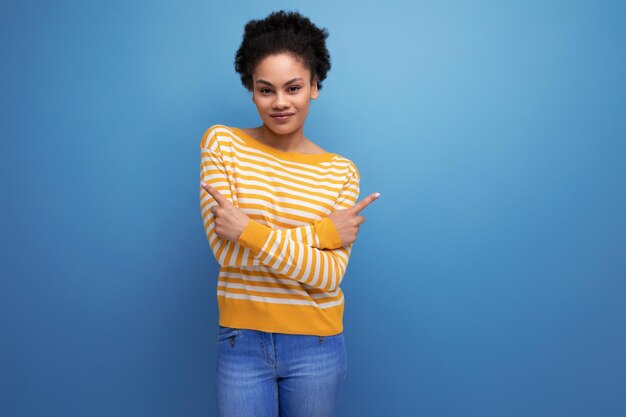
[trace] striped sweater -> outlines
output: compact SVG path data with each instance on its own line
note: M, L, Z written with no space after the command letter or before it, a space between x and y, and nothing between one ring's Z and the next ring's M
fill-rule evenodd
M281 151L256 140L237 128L216 124L207 129L201 140L201 180L217 189L221 194L251 218L236 242L221 238L214 232L214 217L209 209L217 202L200 187L200 205L206 235L211 249L220 266L217 287L219 325L270 332L327 336L343 332L344 296L339 286L346 272L352 244L342 245L337 230L328 216L333 210L352 207L358 200L360 175L354 163L345 157L333 153L311 154Z

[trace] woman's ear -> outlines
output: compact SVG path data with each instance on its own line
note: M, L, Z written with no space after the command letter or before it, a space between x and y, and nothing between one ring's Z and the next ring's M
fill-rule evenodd
M319 93L318 86L318 79L316 74L315 77L314 77L311 89L311 99L315 99L317 98Z

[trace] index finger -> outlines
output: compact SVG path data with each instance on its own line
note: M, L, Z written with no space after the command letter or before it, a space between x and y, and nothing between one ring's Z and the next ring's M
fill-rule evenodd
M201 186L209 193L220 206L226 203L227 202L229 202L218 190L211 186L203 182L201 182Z
M361 211L380 196L380 193L376 192L366 197L360 201L355 204L351 209L353 211L357 213L357 214Z

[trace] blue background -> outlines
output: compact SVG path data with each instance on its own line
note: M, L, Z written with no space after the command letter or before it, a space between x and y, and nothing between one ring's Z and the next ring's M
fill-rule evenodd
M362 174L361 198L379 190L381 198L368 207L342 287L346 295L345 331L350 367L337 416L523 417L626 416L626 83L626 7L623 2L497 1L313 1L41 2L0 1L1 164L0 409L1 416L205 416L214 414L213 382L217 312L215 289L218 267L204 235L199 208L199 139L212 123L254 127L261 123L248 93L241 85L232 63L246 22L278 9L298 10L329 31L332 69L307 120L305 133L321 147L353 159Z

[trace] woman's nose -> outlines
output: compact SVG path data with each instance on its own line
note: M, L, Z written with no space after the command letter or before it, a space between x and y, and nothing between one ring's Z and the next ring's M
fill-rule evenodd
M280 93L277 93L274 100L273 105L276 108L281 108L288 107L289 105L288 101L284 95Z

